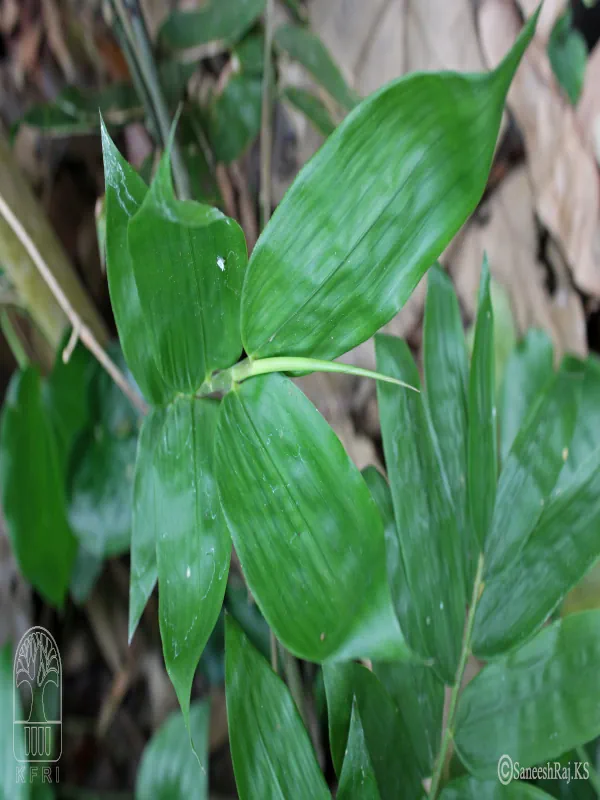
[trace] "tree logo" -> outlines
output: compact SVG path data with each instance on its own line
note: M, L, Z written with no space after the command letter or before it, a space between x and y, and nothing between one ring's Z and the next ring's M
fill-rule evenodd
M22 762L55 762L59 760L62 749L62 670L60 654L52 634L43 627L36 626L29 629L20 640L15 654L13 679L13 750L16 760Z

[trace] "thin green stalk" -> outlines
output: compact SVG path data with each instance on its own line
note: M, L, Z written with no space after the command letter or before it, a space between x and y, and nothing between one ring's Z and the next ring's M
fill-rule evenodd
M454 685L451 694L447 720L433 774L429 796L429 800L435 800L438 794L449 747L454 735L454 724L457 705L465 670L471 651L471 644L477 606L483 590L483 555L480 553L473 589L471 602L467 618L460 657Z
M261 175L260 188L261 230L265 227L271 217L271 168L272 146L272 114L271 91L272 55L273 27L273 0L266 0L265 15L265 31L263 69L263 83L261 115L260 158Z
M0 314L0 328L20 369L25 369L29 363L29 359L22 343L6 310L2 310Z
M580 745L575 748L575 752L576 752L580 762L588 765L588 781L592 786L597 796L600 797L600 776L594 766L584 746Z
M171 125L170 115L161 86L152 46L144 18L138 0L113 0L120 21L134 51L146 90L149 96L162 143L163 149L168 142ZM180 199L187 199L191 198L191 193L188 173L176 142L174 140L171 151L171 161L174 179Z

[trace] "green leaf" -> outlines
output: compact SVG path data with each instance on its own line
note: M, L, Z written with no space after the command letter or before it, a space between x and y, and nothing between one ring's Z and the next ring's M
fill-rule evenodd
M535 17L527 25L514 48L496 71L485 75L417 74L392 82L362 102L336 130L301 172L279 205L253 251L244 286L242 306L242 337L247 354L253 358L281 354L333 359L371 336L398 312L424 274L476 206L485 187L499 127L506 92L520 58L533 33ZM359 198L356 191L358 177L362 188Z
M242 350L239 325L240 297L247 257L244 235L239 225L216 209L190 201L178 201L173 193L168 150L163 158L151 187L128 227L128 243L137 288L148 332L146 347L153 352L156 363L166 383L178 392L194 393L213 370L230 366L236 362Z
M163 432L165 413L163 409L153 409L144 419L138 440L133 487L132 527L131 538L131 555L128 637L131 642L143 611L157 581L158 574L157 570L156 547L158 532L155 510L155 491L159 490L158 480L155 473L154 454Z
M234 48L233 55L237 60L243 72L255 75L262 75L264 70L264 35L261 33L248 35Z
M427 410L420 395L378 382L377 392L385 457L390 483L403 571L392 577L392 595L400 624L410 646L423 657L435 661L435 668L446 683L453 683L458 662L465 615L465 587L462 568L462 546L448 484L434 440ZM418 371L406 342L393 337L377 335L375 343L378 370L416 386L419 382ZM406 586L411 601L406 602Z
M568 97L572 105L576 105L583 87L588 56L588 50L585 38L580 32L572 27L572 11L569 6L565 13L557 19L548 41L547 50L551 65L556 78Z
M334 131L336 126L332 119L328 110L321 100L316 95L309 91L292 86L287 86L284 90L282 94L283 99L287 101L298 110L304 114L313 125L319 133L326 137Z
M144 750L136 779L135 800L187 800L192 797L201 800L208 797L208 752L210 705L208 701L191 703L189 712L190 732L188 733L182 713L178 711L172 713L153 736ZM197 757L189 744L190 734L194 743Z
M348 86L339 69L321 40L307 28L288 24L280 27L275 32L274 41L276 46L292 59L299 62L326 91L345 109L350 110L358 103L359 97L355 91Z
M374 662L373 670L394 703L403 721L405 730L410 731L410 740L421 777L425 778L431 775L441 739L444 698L444 686L430 667L417 664L391 663Z
M159 41L162 46L174 50L188 49L215 41L232 44L239 40L261 14L266 0L216 0L208 0L200 9L192 11L174 11L169 15L159 31Z
M374 674L362 665L347 662L324 665L323 672L327 701L330 744L333 762L341 784L346 769L347 753L350 748L351 722L352 709L355 703L359 714L368 758L371 763L381 800L398 800L416 797L421 786L411 742L412 731L404 726L402 717L392 700Z
M359 472L350 460L337 436L310 402L291 381L277 373L248 380L223 398L215 452L220 499L229 529L248 584L266 620L282 643L296 656L318 662L335 657L360 657L402 658L407 654L392 608L386 579L383 528L377 509Z
M12 649L9 641L0 650L0 707L4 710L0 717L0 798L7 800L26 800L29 796L29 784L16 781L18 764L16 757L21 761L25 761L25 750L22 726L13 726L13 719L23 719L19 693L15 691ZM13 696L15 705L13 714ZM15 737L13 750L13 734Z
M471 585L474 576L477 548L468 519L467 484L467 413L468 357L459 304L450 279L438 264L429 269L423 333L424 363L428 406L442 462L453 500L459 536L462 544L464 572L467 590Z
M225 592L232 545L219 506L213 461L214 435L219 406L214 401L179 398L166 409L162 435L156 447L152 472L159 590L159 619L165 664L176 691L185 718L187 718L192 680L202 652L218 618Z
M520 643L529 637L533 631L539 628L572 587L576 585L600 555L600 445L581 466L566 489L557 491L546 508L537 526L515 561L487 581L477 611L474 635L474 650L479 657L488 658Z
M487 665L464 690L459 702L454 739L458 754L469 771L480 777L496 777L499 758L506 753L523 768L558 757L566 750L589 741L600 734L600 705L598 701L598 676L600 668L600 610L571 615L544 629L523 647Z
M104 370L97 367L90 388L94 406L88 430L81 435L71 457L68 487L68 517L74 533L90 554L100 557L108 557L121 554L129 549L131 533L131 517L134 468L138 434L138 413L129 400ZM122 370L125 366L120 349L112 347L109 354Z
M499 397L499 434L501 463L504 463L515 438L535 399L552 376L553 368L553 344L544 331L532 329L526 335L515 347L508 360Z
M492 519L495 503L497 476L497 445L494 352L494 328L493 313L490 295L490 276L487 257L484 257L482 269L474 342L469 379L468 409L469 415L467 465L467 486L470 518L476 540L483 547Z
M256 138L260 131L261 123L262 89L263 82L261 76L241 72L230 77L223 89L212 101L206 112L206 128L211 147L217 161L229 163L239 158Z
M486 781L469 776L454 781L445 787L440 796L440 800L548 800L551 796L531 785L516 780L512 781L505 786L496 778Z
M317 799L329 798L330 794L318 766L310 741L295 704L284 684L255 649L234 620L226 616L226 700L231 752L238 793L241 800L278 798L284 800L293 797Z
M485 544L486 582L493 573L507 568L515 561L539 519L554 487L568 455L568 450L575 426L583 376L580 362L567 356L560 369L534 403L511 447L500 475L491 525Z
M578 414L575 429L569 447L568 456L558 482L557 488L567 488L579 468L600 445L600 361L597 356L591 354L584 363L584 375Z
M146 399L153 404L160 405L172 399L174 393L165 384L158 371L148 343L149 335L133 273L133 266L127 245L127 230L129 221L140 207L148 189L142 180L116 149L103 123L102 138L106 192L105 198L106 218L106 255L108 282L112 307L122 349L129 368Z
M347 746L337 794L336 795L337 800L381 800L373 768L367 747L364 733L356 701L354 698L352 705L352 712Z
M59 446L42 400L39 374L35 368L30 367L14 374L8 389L2 416L0 443L0 481L2 492L2 505L14 554L22 574L50 605L62 607L69 583L76 550L76 541L67 522L63 465Z

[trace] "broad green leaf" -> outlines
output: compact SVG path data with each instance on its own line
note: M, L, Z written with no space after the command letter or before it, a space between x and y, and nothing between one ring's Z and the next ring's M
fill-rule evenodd
M103 369L97 367L90 386L93 404L89 427L80 437L71 456L68 486L68 517L72 528L80 543L93 555L108 557L121 554L129 549L131 533L131 517L134 469L138 434L138 413L129 400ZM125 366L119 348L111 348L110 354L122 370Z
M143 611L157 581L158 574L157 569L156 546L158 535L155 507L160 490L154 464L154 454L163 433L165 414L163 409L153 409L144 419L138 440L133 488L129 608L128 637L131 642Z
M352 704L352 711L347 745L338 790L336 796L337 800L381 800L373 768L367 747L364 732L355 698Z
M574 359L567 356L560 369L534 403L508 453L500 475L491 525L485 544L486 577L507 568L518 556L541 515L567 458L569 446L575 426L583 376L582 366Z
M108 281L112 307L122 349L129 368L146 399L153 404L162 404L172 399L174 392L166 386L158 371L148 343L149 335L134 277L133 268L127 245L128 222L139 209L147 192L147 187L139 176L116 149L103 123L102 125L102 140L106 191L105 198L106 220L106 257Z
M470 518L476 540L482 549L489 530L494 510L497 478L497 441L494 354L494 324L490 293L490 276L487 257L484 257L482 269L474 342L469 379L468 408L469 417L467 463L467 486Z
M420 774L424 778L431 775L441 739L444 699L444 686L430 667L418 664L392 663L374 662L373 670L397 708L406 730L410 731L410 739Z
M462 546L448 484L434 439L427 410L420 393L400 390L393 385L378 382L377 392L385 458L390 482L403 573L392 577L391 590L400 624L410 646L423 657L434 660L436 669L446 683L453 683L458 660L465 615L465 588L462 565ZM406 342L393 337L377 335L375 342L378 371L418 387L419 381L418 371ZM406 586L411 601L406 603Z
M186 166L189 175L192 199L208 205L223 207L223 202L217 184L214 171L214 166L210 166L207 159L211 155L206 145L205 123L203 113L199 106L189 104L184 109L179 119L177 130L177 137L181 154Z
M523 642L541 625L574 585L580 580L600 555L600 445L580 467L572 480L564 490L557 491L548 504L537 526L516 559L502 571L492 576L486 583L477 611L474 635L474 651L479 657L488 658Z
M232 44L241 38L263 11L266 0L208 0L200 9L191 11L174 11L169 15L159 31L159 41L162 46L175 50L185 50L215 41Z
M304 89L292 86L288 86L283 90L282 97L298 110L304 114L313 125L319 133L326 137L334 131L336 126L332 119L328 110L321 100L313 93Z
M339 69L321 40L307 28L287 24L278 28L275 33L274 40L276 46L292 59L299 62L326 91L345 109L352 110L359 100L359 96L348 86Z
M219 494L229 529L248 584L264 616L278 638L295 656L318 662L337 657L358 657L403 658L407 654L392 608L386 574L382 520L365 484L332 429L298 388L289 379L277 374L249 379L225 396L222 404L215 451ZM394 386L400 394L407 390Z
M3 510L13 551L22 574L50 605L61 607L68 588L77 545L67 520L63 465L59 446L41 396L40 376L35 368L30 367L14 374L8 389L3 410L0 439L0 478Z
M551 796L530 784L514 780L504 786L496 777L490 780L482 780L469 776L454 781L446 786L440 794L440 800L550 800Z
M165 663L184 714L187 719L192 680L202 652L218 618L226 587L231 551L231 544L219 504L214 469L214 436L219 407L215 401L180 398L166 409L162 435L154 453L153 486L159 592L159 620Z
M499 397L499 437L501 462L504 463L515 438L535 399L549 380L553 370L553 344L544 331L532 329L526 335L515 347L508 360Z
M310 798L316 800L329 798L330 794L318 766L308 734L302 723L298 710L286 687L262 656L258 653L233 619L226 616L226 700L231 752L237 787L240 800L271 799L287 800L293 797Z
M102 114L108 125L121 126L144 118L144 109L132 84L118 83L100 91L84 91L74 86L66 88L50 103L35 105L26 112L22 121L49 134L69 136L80 134L96 133L98 126L98 111Z
M241 68L246 74L262 75L264 70L264 35L261 33L247 35L233 50L233 55Z
M13 667L13 656L10 641L0 649L0 707L2 711L0 718L0 798L7 800L26 800L29 796L29 787L27 783L17 781L17 769L19 765L16 757L23 762L25 758L25 751L22 726L16 726L13 734L13 719L23 719L19 693L14 691L15 687ZM16 705L13 712L13 698ZM15 737L13 750L13 735Z
M567 459L560 476L557 487L561 489L567 488L579 468L600 445L600 361L596 355L591 354L584 363L584 375L578 414L575 429L569 446Z
M520 58L534 31L534 16L504 62L491 74L465 76L451 73L411 75L387 85L362 102L335 131L301 172L279 205L253 251L244 286L242 306L242 336L246 352L253 358L280 354L332 359L367 339L396 314L419 281L475 207L484 191L500 122L506 92Z
M562 16L557 19L548 41L547 50L551 65L556 78L568 97L572 105L576 105L583 87L588 56L588 50L585 38L581 32L572 27L572 11L570 5Z
M364 666L351 662L324 665L323 671L327 700L330 745L333 762L341 784L345 768L351 733L351 713L355 701L359 715L368 757L371 763L381 800L398 800L416 797L420 786L420 779L411 742L412 731L404 726L403 720L396 706L376 676Z
M162 160L154 180L139 210L131 220L128 229L128 245L148 335L146 346L153 353L160 372L168 385L179 392L193 393L214 370L228 367L236 362L242 350L239 325L240 297L247 257L244 235L239 225L216 209L190 201L179 201L174 197L168 150Z
M600 734L600 705L598 701L598 676L600 668L600 611L590 611L572 615L544 629L523 647L487 665L464 690L459 702L454 739L458 754L470 772L480 777L496 777L499 758L506 753L523 768L553 759L572 747L589 741Z
M228 585L226 591L224 606L238 624L254 646L265 658L270 659L271 653L271 634L268 626L250 594L242 577L232 573L229 578Z
M237 159L242 155L259 134L261 125L262 87L262 76L241 72L230 77L220 94L217 94L206 111L206 128L211 147L218 162L229 163Z
M186 727L184 717L180 711L173 712L154 735L144 750L136 779L135 800L187 800L192 797L201 800L208 799L208 751L210 706L208 701L191 703L189 713L190 733ZM190 734L194 744L197 757L190 745Z
M472 585L477 549L468 520L467 483L467 406L468 360L463 326L458 301L450 279L438 264L429 269L423 333L424 363L428 407L440 454L452 497L463 555L463 569L467 588Z

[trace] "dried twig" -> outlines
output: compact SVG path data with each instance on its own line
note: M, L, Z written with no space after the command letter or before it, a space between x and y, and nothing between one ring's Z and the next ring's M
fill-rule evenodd
M32 260L73 327L76 337L80 339L82 343L94 356L135 407L142 413L146 413L147 407L143 400L128 382L123 374L103 349L93 333L80 317L63 291L57 280L33 241L2 195L0 195L0 213L4 218L20 241Z

